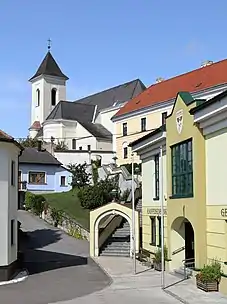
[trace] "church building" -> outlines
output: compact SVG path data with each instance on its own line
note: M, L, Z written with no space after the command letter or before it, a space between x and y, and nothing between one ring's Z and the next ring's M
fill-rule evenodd
M66 88L68 78L62 71L52 55L48 47L48 52L34 75L29 80L32 86L31 125L29 129L29 134L31 138L37 138L46 142L52 142L56 144L63 142L68 150L77 151L100 151L113 153L116 149L115 142L116 133L114 124L111 119L123 105L146 89L145 85L138 79L119 85L75 101L67 101Z

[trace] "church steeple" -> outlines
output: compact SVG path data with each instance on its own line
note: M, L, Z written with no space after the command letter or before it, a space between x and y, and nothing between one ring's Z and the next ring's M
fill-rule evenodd
M29 81L31 81L37 77L41 75L53 76L54 77L59 77L65 80L66 80L70 79L64 74L63 73L55 60L52 55L49 48L48 47L48 51L46 55L36 72L35 75L30 78Z

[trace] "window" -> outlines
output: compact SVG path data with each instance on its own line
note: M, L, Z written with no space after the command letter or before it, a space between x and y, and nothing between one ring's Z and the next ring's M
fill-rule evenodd
M62 186L66 186L66 176L61 176L60 181L60 185Z
M90 151L91 149L91 145L87 145L87 150Z
M45 179L46 175L45 172L29 172L29 183L32 184L45 184Z
M163 112L162 115L162 125L165 125L166 124L167 112Z
M76 139L72 139L72 149L76 149Z
M123 158L126 159L128 158L128 147L124 147L123 150Z
M174 146L171 148L172 158L172 196L181 197L192 197L193 195L193 178L192 155L192 141L191 139L187 141L186 141Z
M147 131L146 130L146 118L141 118L141 132Z
M54 106L56 105L56 93L57 93L56 89L52 89L51 92L51 105Z
M151 223L151 245L156 245L156 224L155 217L150 217Z
M123 123L123 136L127 136L127 123Z
M38 88L36 91L36 105L37 107L40 106L40 91Z
M157 217L158 225L158 246L161 247L161 236L162 238L161 233L161 217Z
M15 161L12 161L11 164L11 185L14 186L15 186Z
M79 150L82 150L82 146L81 147L80 145Z
M11 245L14 245L15 241L14 234L15 236L15 231L14 233L15 227L15 220L11 220Z
M159 199L159 154L155 155L154 159L155 165L155 198L158 199Z
M21 184L22 180L21 177L22 173L19 169L18 174L18 189L21 189Z

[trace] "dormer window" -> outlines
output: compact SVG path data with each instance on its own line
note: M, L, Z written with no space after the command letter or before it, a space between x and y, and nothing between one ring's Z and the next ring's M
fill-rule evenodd
M54 106L56 105L56 96L57 90L56 89L52 89L51 92L51 105Z
M36 91L36 105L37 107L40 106L40 91L38 88Z

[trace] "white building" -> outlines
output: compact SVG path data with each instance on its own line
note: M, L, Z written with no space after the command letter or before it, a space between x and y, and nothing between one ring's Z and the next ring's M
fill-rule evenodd
M4 281L9 280L14 273L17 267L17 251L18 247L17 240L17 221L18 199L18 157L22 151L22 147L11 137L7 134L0 130L0 161L1 165L0 176L0 191L1 195L0 214L0 237L1 241L0 252L0 281Z
M51 142L51 138L55 143L62 142L67 146L72 159L77 160L79 153L82 160L82 155L91 153L95 155L105 154L105 162L110 163L116 150L115 143L115 133L114 124L110 118L127 102L142 92L145 88L144 84L138 79L120 85L81 99L73 102L66 101L66 83L68 76L64 75L49 50L48 52L35 74L30 80L32 87L31 127L29 129L30 137L36 137L46 142ZM68 158L66 155L60 161L67 165L63 159ZM84 159L89 157L87 155Z

